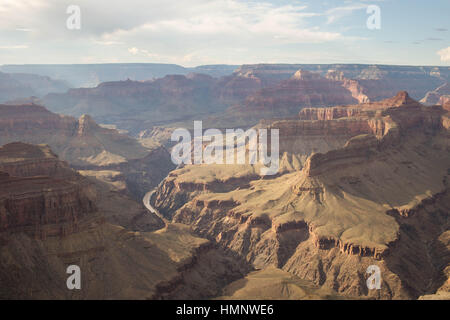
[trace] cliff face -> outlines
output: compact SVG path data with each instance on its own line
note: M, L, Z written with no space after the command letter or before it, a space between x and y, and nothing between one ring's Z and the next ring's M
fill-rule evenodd
M92 194L89 194L89 188L84 187L65 182L43 177L17 178L2 179L0 193L0 231L24 231L37 237L41 238L45 238L49 236L63 236L74 232L78 227L78 221L95 210L95 200Z
M331 105L350 104L359 102L352 95L351 91L343 87L341 82L324 78L317 74L306 71L300 70L293 75L291 79L283 81L276 86L265 88L253 95L247 97L243 105L236 106L230 109L229 113L248 117L252 115L258 119L265 118L275 118L291 116L297 114L303 107L321 107Z
M104 171L115 172L116 177L120 177L131 194L138 198L157 185L173 167L169 154L165 148L156 145L149 148L142 146L137 140L122 134L115 130L100 127L90 116L84 115L77 119L67 116L63 116L52 113L41 106L33 105L0 105L0 144L20 141L37 144L47 144L64 160L74 167L81 170L89 170L92 175L97 171L99 176L105 176Z
M299 120L268 121L259 125L280 128L280 153L302 154L307 159L297 168L291 167L274 178L260 179L255 168L194 165L173 171L160 186L152 201L161 212L174 221L191 225L197 233L235 252L259 269L275 267L348 296L368 296L381 299L404 298L411 299L427 293L434 293L446 280L442 273L449 261L438 253L446 250L438 240L448 228L448 163L450 163L448 129L442 125L447 111L440 107L429 108L421 105L404 92L399 92L396 96L382 101L341 107L302 110ZM381 268L383 281L381 291L368 291L365 282L367 266L375 264ZM315 151L304 142L316 136L319 141L334 141L323 145L323 151ZM407 258L408 254L414 256L414 261ZM234 176L234 184L227 182Z
M69 233L73 233L78 227L78 222L84 217L96 211L96 202L95 190L89 182L69 168L67 164L59 160L48 147L30 145L22 143L13 143L0 147L0 170L3 174L0 185L0 231L26 232L34 236L42 238L49 236L63 236Z

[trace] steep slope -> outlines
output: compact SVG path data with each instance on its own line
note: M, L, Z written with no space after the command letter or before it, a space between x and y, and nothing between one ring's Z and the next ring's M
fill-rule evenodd
M384 299L401 298L417 298L422 295L435 292L445 281L444 269L449 265L448 250L439 239L449 228L450 201L448 188L450 149L446 111L440 107L425 107L409 97L405 91L393 97L376 103L321 109L303 110L300 116L305 120L289 120L289 124L299 128L298 145L289 150L290 142L284 145L286 152L299 151L308 157L304 164L272 179L261 179L256 169L249 166L203 165L192 165L173 171L160 186L152 201L158 210L174 221L191 225L198 234L214 240L224 247L232 250L260 269L273 266L348 296L367 296ZM315 153L302 144L304 128L314 126L318 132L324 128L332 127L341 122L340 131L345 133L324 147L323 153ZM381 290L368 290L365 283L368 265L377 265L381 268L383 281ZM295 142L295 130L287 138ZM280 146L284 136L280 129ZM346 135L350 138L341 146Z

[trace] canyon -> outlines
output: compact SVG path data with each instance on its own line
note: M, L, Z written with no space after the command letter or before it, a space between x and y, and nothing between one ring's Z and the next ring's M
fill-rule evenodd
M4 72L31 72L41 75L0 73L0 110L0 299L432 299L449 299L450 253L449 211L450 105L448 90L450 68L370 65L297 65L267 64L232 66L219 65L184 68L174 65L125 65L120 68L99 64L92 79L86 77L86 66L65 66L60 79L55 80L61 66L2 66ZM200 164L175 166L171 159L171 134L176 127L192 130L193 120L203 120L203 128L279 129L280 170L273 176L261 176L261 164ZM66 288L66 267L74 263L82 269L82 291L71 291ZM366 269L373 264L381 268L382 284L380 290L368 290Z
M12 143L0 147L0 286L0 299L132 299L205 298L218 295L218 289L229 282L242 276L247 272L246 266L207 240L195 236L187 226L176 224L165 225L159 218L126 196L122 195L91 178L83 177L58 158L48 146ZM66 267L75 263L82 271L82 290L71 291L66 288Z

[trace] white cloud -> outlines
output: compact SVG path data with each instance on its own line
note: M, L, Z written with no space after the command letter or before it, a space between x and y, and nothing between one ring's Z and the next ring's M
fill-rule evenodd
M326 11L327 20L327 24L329 24L334 23L343 18L347 16L352 14L355 11L365 9L369 6L367 4L359 3L351 5L333 8Z
M25 49L30 48L26 45L10 45L6 46L0 46L0 49Z
M139 51L139 49L135 47L131 47L133 48L129 48L128 51L130 53L133 55L136 55Z
M341 41L348 39L338 32L324 30L310 22L315 18L324 14L311 11L304 3L277 4L270 0L141 0L128 0L124 2L104 0L77 0L76 4L81 8L82 30L73 31L66 29L66 15L67 2L58 0L0 0L0 31L6 38L2 41L20 41L32 44L35 51L40 50L40 55L48 56L44 53L56 46L60 61L66 61L78 56L101 56L116 57L135 62L161 62L199 64L206 62L234 62L247 61L251 57L242 55L242 50L249 49L255 56L264 55L266 60L284 45L313 44Z
M441 61L446 62L450 62L450 47L448 47L443 49L442 49L437 52L437 53L440 57Z
M306 11L307 6L293 5L276 6L267 2L242 2L234 0L216 0L204 1L197 0L190 1L184 12L173 11L171 15L150 19L144 23L128 28L117 28L110 32L103 33L102 39L121 39L129 37L135 37L139 34L145 37L155 37L155 34L185 37L206 37L210 36L223 37L233 37L237 39L245 37L255 37L259 38L264 37L265 41L275 39L299 43L315 43L341 39L342 35L336 32L328 32L306 27L306 20L319 14Z
M95 44L109 46L116 45L120 45L124 44L123 42L115 41L107 41L95 40L93 41Z
M143 55L147 57L155 57L153 58L159 57L159 55L151 53L148 50L144 49L139 49L135 47L131 47L133 48L129 48L128 51L130 53L133 55L135 55L139 54Z
M111 61L115 59L124 62L160 62L192 65L219 63L238 64L242 63L299 62L321 62L368 59L366 52L357 54L353 48L360 38L346 36L347 30L343 27L338 29L326 24L324 20L334 22L355 10L365 8L363 0L342 2L343 6L324 12L317 12L310 8L324 8L312 1L237 0L129 0L125 2L105 0L77 0L76 4L81 7L82 29L74 31L66 29L66 8L71 2L56 0L0 0L0 45L27 43L33 50L0 51L0 62L5 63L77 63L84 61ZM338 58L328 57L326 52L332 52Z
M26 28L17 28L14 30L18 31L27 32L32 32L33 30L34 29Z

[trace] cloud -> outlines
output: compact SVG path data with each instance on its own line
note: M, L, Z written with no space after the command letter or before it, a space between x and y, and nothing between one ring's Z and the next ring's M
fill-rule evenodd
M114 45L120 45L124 44L123 42L115 41L108 41L94 40L93 42L99 45L111 46Z
M440 57L440 60L444 62L450 62L450 47L448 47L443 49L442 49L437 52L437 53Z
M132 55L136 55L140 54L149 57L159 57L159 55L151 53L148 50L144 49L139 49L135 47L133 47L128 49L128 52L132 54Z
M276 52L282 54L283 46L292 46L333 42L355 41L334 30L326 31L313 22L324 14L312 11L304 2L281 2L270 0L183 0L127 0L125 4L119 1L99 0L77 0L76 4L81 8L81 30L67 30L66 23L68 2L57 0L0 0L0 33L3 41L14 41L31 43L35 52L39 51L39 55L51 57L45 54L55 48L54 55L58 55L59 61L70 61L78 56L95 57L116 57L134 62L159 62L199 64L217 62L228 63L249 62L250 56L244 56L243 52L252 53L261 60L276 59ZM18 28L30 32L17 32Z
M367 9L368 5L363 3L356 3L356 4L345 6L338 7L327 10L325 14L327 17L327 24L331 24L336 22L341 19L352 14L353 12L358 10Z
M120 39L140 35L149 38L164 34L172 36L187 37L233 37L237 40L244 37L254 37L259 38L264 37L266 41L272 39L281 39L285 41L308 43L337 40L341 38L341 34L334 32L328 32L306 27L306 19L320 15L306 10L307 6L292 5L277 6L267 2L244 2L233 0L219 0L201 1L189 1L189 8L185 8L187 12L181 13L176 10L169 16L162 16L130 28L116 28L110 32L106 32L102 34L103 39Z
M29 48L28 45L11 45L7 46L0 46L0 49L25 49Z
M133 48L129 48L128 51L130 53L133 55L136 55L139 51L139 49L135 47L131 47Z
M32 32L33 30L34 29L26 28L17 28L14 30L24 32Z
M344 2L348 4L330 9L325 12L325 16L327 16L327 24L331 24L336 22L347 16L352 15L355 11L362 10L366 10L369 6L375 4L373 3L378 3L385 2L385 0L367 0L353 1L349 0Z

